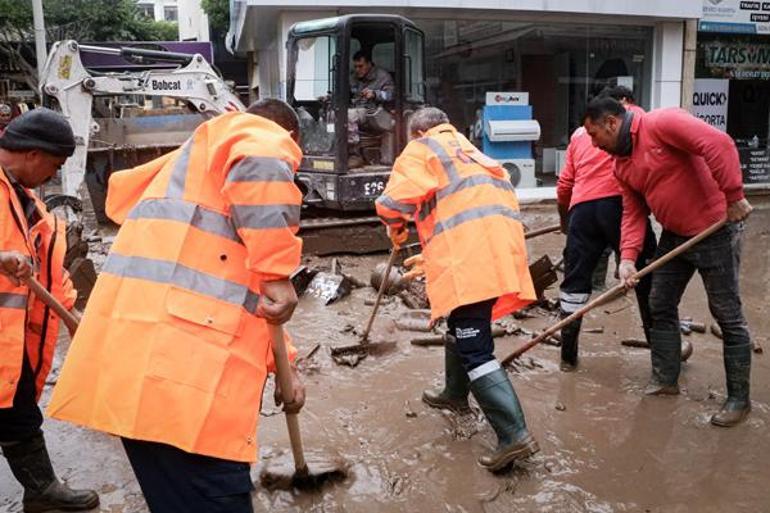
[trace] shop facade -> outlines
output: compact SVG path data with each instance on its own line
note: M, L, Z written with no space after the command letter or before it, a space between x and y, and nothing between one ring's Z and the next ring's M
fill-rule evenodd
M436 1L346 2L320 1L300 6L297 1L235 1L232 10L231 45L237 52L249 55L253 66L251 86L262 96L282 96L284 91L286 52L284 44L290 27L296 22L353 13L399 14L412 20L425 34L426 102L446 110L455 127L472 136L479 132L479 114L490 91L527 93L533 116L540 126L540 137L531 145L537 178L526 186L541 188L540 195L551 193L571 133L578 126L587 101L608 85L622 84L633 90L638 103L646 109L681 105L683 72L682 62L685 21L700 17L703 0L636 2L633 7L627 1L521 0L506 3L462 0L451 2L452 9Z
M730 0L704 0L703 16L699 22L695 82L692 112L734 138L739 151L744 181L748 188L770 188L770 2Z

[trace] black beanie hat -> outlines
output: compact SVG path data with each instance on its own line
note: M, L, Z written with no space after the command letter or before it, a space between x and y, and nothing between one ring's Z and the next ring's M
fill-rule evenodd
M13 119L7 126L0 139L0 147L12 151L39 150L56 156L69 157L74 153L75 141L72 130L68 122L61 114L46 108L38 108L29 111Z

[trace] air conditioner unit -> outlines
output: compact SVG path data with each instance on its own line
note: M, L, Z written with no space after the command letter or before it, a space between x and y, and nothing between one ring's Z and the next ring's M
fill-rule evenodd
M533 188L537 187L537 180L535 176L535 159L500 159L499 162L509 173L511 181L515 188Z

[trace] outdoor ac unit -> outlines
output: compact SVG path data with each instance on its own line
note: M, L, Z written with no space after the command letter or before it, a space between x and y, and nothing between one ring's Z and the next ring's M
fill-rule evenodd
M498 161L509 173L511 181L515 188L532 188L537 187L537 180L535 176L535 159L502 159Z

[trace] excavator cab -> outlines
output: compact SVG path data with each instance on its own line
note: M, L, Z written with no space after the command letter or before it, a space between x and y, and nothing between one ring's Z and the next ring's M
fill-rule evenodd
M288 56L286 97L300 117L304 157L298 173L298 182L304 193L304 202L311 206L339 211L364 211L373 209L374 201L383 191L394 161L408 141L407 130L409 115L425 103L424 34L409 20L400 16L356 14L297 23L290 28L287 43ZM385 94L371 94L364 91L369 80L374 78L373 86L386 84ZM371 65L369 73L361 78L362 61Z

